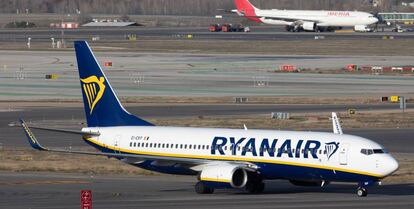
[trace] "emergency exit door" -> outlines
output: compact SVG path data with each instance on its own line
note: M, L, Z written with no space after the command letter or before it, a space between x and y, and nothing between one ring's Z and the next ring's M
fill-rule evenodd
M340 147L339 157L340 163L340 165L347 165L348 159L349 144L342 144Z

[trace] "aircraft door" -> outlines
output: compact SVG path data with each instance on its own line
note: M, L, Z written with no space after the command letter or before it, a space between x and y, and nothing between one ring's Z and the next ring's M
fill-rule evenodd
M349 144L342 144L342 147L341 145L339 155L340 165L347 165L348 157Z

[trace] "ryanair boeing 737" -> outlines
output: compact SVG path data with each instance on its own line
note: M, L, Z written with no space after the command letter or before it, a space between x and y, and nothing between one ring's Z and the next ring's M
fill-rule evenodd
M48 130L64 132L71 132L82 135L84 141L99 150L95 152L76 151L61 149L50 149L42 146L35 137L25 122L21 120L22 126L32 147L41 151L105 156L115 158L125 163L141 168L157 172L179 175L193 175L197 177L198 181L195 186L195 191L200 194L213 193L214 189L226 188L244 189L251 193L261 193L264 189L264 180L282 179L290 181L293 185L308 186L325 186L331 182L356 182L358 196L367 196L367 187L377 184L384 178L390 175L398 169L398 162L380 145L370 140L356 136L332 133L288 131L206 128L172 127L160 127L131 114L122 106L104 73L93 54L87 42L83 41L75 41L75 47L85 111L88 126L79 131L59 130L44 128Z

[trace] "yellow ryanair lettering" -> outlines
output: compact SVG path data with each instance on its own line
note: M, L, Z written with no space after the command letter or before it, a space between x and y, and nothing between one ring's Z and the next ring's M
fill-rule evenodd
M90 111L91 115L96 105L102 97L106 87L104 84L105 80L104 76L99 78L96 76L91 76L89 77L84 79L80 79L82 83L82 88L84 92Z

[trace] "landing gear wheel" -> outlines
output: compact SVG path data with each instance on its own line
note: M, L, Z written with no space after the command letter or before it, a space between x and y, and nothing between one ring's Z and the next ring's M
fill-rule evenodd
M265 184L262 182L258 184L256 192L260 194L261 192L262 194L265 188Z
M367 189L363 188L362 189L361 187L357 189L357 195L360 197L365 197L369 194L368 193Z
M201 182L197 182L195 186L195 189L196 193L201 194L212 194L214 192L214 188L209 187L204 184L206 183Z
M246 186L246 190L251 194L258 194L263 193L263 192L265 188L265 184L263 182L259 182L261 183L251 184Z

